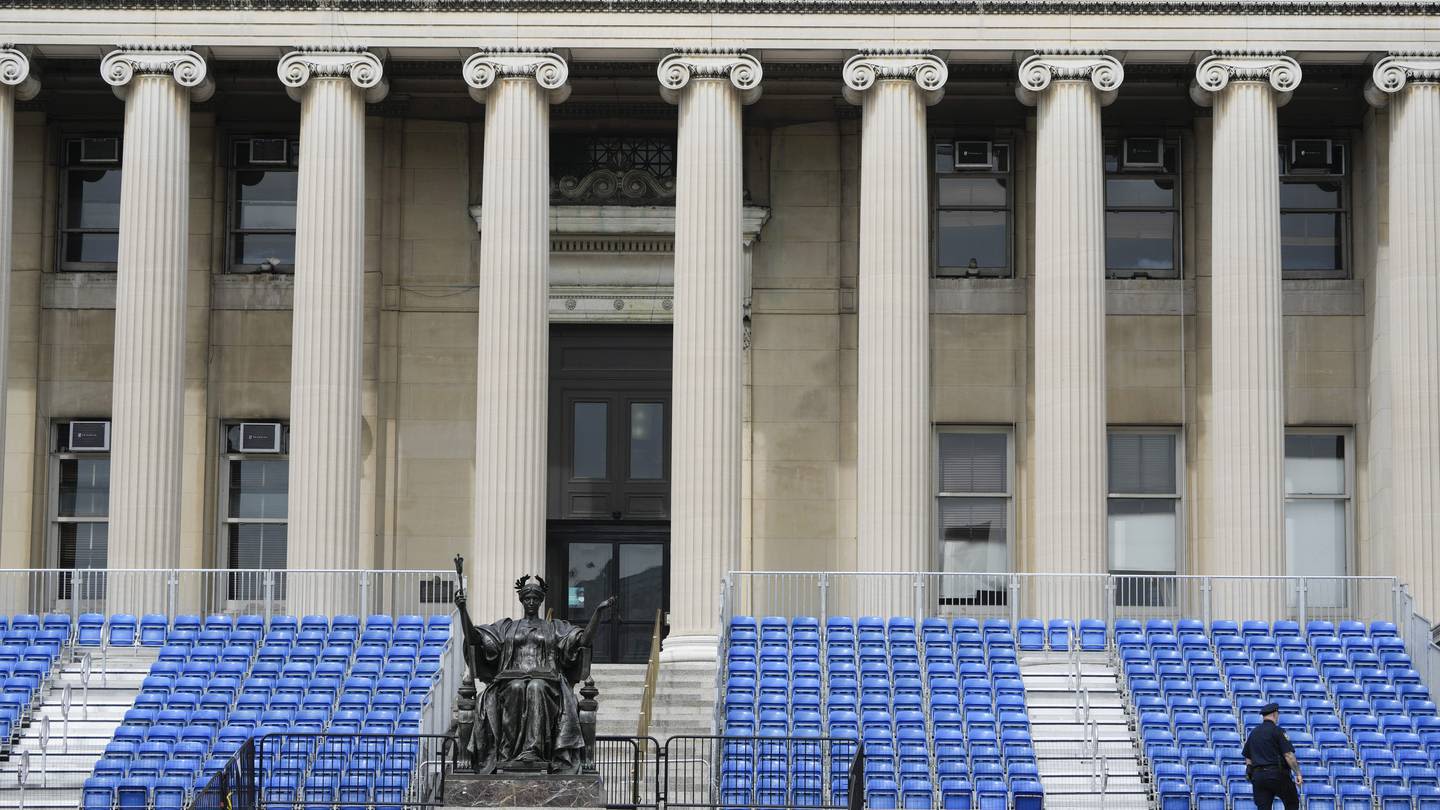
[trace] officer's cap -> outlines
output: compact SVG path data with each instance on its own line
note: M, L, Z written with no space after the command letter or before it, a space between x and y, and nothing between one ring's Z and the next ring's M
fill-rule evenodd
M1272 702L1261 707L1260 712L1262 716L1280 712L1278 703Z

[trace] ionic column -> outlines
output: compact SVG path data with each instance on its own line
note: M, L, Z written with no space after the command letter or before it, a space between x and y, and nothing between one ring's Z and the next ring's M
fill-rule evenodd
M1102 573L1108 570L1106 500L1105 212L1101 107L1112 101L1123 78L1123 68L1115 58L1099 53L1034 54L1020 64L1017 94L1022 102L1039 107L1035 190L1034 433L1034 529L1030 571Z
M1302 71L1294 60L1281 54L1218 52L1200 62L1191 94L1197 103L1214 105L1211 213L1211 411L1208 431L1210 527L1211 540L1198 549L1199 574L1283 575L1285 571L1284 488L1284 401L1277 111L1299 83Z
M657 68L663 97L678 107L673 355L671 513L671 577L670 632L663 645L663 661L715 661L718 644L718 597L722 579L737 561L740 541L743 403L744 252L742 230L742 107L759 98L762 66L748 53L671 53Z
M862 127L858 302L857 568L862 571L923 571L931 569L930 482L931 444L929 350L929 205L927 161L926 107L939 102L949 72L943 60L926 52L876 52L854 55L844 64L845 97L863 109ZM876 610L905 609L903 605L881 605Z
M30 65L25 51L9 47L0 47L0 460L5 459L5 451L8 390L9 314L13 237L13 208L15 101L33 99L40 90L39 82L30 75ZM3 481L4 465L0 463L0 492L4 492Z
M1385 310L1391 393L1391 517L1394 541L1394 572L1409 583L1417 600L1417 612L1434 620L1440 607L1440 552L1435 545L1440 534L1440 325L1435 321L1440 309L1440 53L1395 53L1377 62L1366 96L1378 106L1390 105L1389 181L1389 243Z
M192 50L162 47L129 47L110 52L101 62L101 76L125 103L121 198L117 264L113 377L112 437L108 567L113 568L175 567L179 562L182 458L186 293L188 249L190 102L207 100L213 92L204 58Z
M365 103L381 101L388 90L379 57L362 49L302 49L285 54L278 64L278 75L291 98L301 103L301 155L298 165L290 416L289 511L287 566L292 569L354 569L360 564L360 501L364 264ZM292 594L292 604L314 594Z
M509 585L517 575L545 575L548 405L549 106L563 101L569 95L567 62L553 52L479 52L468 59L462 69L473 99L486 105L480 254L473 560L470 608L477 616L508 616L515 611L515 597Z

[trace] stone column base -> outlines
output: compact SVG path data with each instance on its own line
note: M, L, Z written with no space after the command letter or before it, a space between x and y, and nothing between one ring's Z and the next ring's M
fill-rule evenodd
M720 637L716 635L681 635L665 638L659 658L662 663L715 663L719 658Z

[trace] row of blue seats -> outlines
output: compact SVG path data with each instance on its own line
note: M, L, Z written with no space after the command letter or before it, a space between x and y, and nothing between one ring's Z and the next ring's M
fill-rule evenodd
M1106 623L1100 619L1084 618L1074 621L1059 619L1045 622L1035 619L1022 619L1013 626L1008 620L994 617L981 620L970 617L943 618L930 616L918 623L911 617L891 617L863 616L856 620L846 616L829 616L823 623L814 616L778 617L735 616L730 620L729 632L750 632L758 635L816 631L878 632L882 633L939 631L988 632L1014 632L1023 626L1026 630L1071 627L1081 630L1106 629ZM1150 634L1233 636L1245 637L1262 635L1293 636L1333 635L1342 637L1366 635L1374 637L1399 637L1398 629L1392 621L1376 620L1369 623L1353 620L1339 621L1311 620L1303 627L1295 620L1213 620L1209 624L1194 618L1167 619L1155 618L1143 622L1132 619L1116 619L1111 628L1115 636L1127 633Z
M1440 791L1425 786L1413 792L1405 788L1387 786L1379 791L1372 791L1367 787L1350 784L1338 786L1327 784L1312 784L1307 781L1301 793L1307 810L1395 810L1440 810ZM1158 788L1160 810L1225 810L1254 807L1253 788L1248 782L1233 782L1225 786L1207 781L1196 784L1172 778L1160 784Z
M131 614L81 614L76 624L76 643L82 646L163 646L169 643L231 643L232 638L244 643L277 642L306 636L318 639L349 639L352 643L371 633L373 638L391 638L398 633L418 633L422 639L434 638L439 644L448 639L451 623L449 615L435 615L428 618L408 614L393 618L386 614L372 614L366 618L363 627L358 616L340 615L331 620L323 616L306 616L302 619L283 615L272 616L268 624L262 616L250 614L233 617L218 613L204 618L193 614L179 615L172 622L162 614L146 614L138 619ZM69 617L52 613L57 628L62 618L68 633Z

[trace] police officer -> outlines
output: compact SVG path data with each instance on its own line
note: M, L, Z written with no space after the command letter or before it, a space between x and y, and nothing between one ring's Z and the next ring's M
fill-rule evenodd
M1270 810L1275 797L1282 801L1286 810L1298 810L1299 804L1297 786L1304 783L1293 747L1285 733L1278 725L1279 705L1273 702L1261 707L1262 723L1249 735L1242 752L1247 766L1247 774L1253 787L1254 800L1258 810ZM1295 782L1291 781L1291 773L1295 774Z

